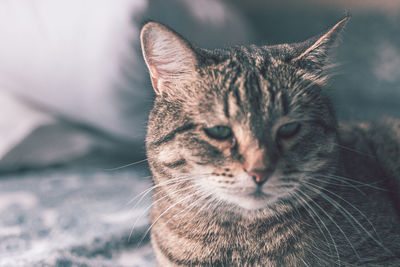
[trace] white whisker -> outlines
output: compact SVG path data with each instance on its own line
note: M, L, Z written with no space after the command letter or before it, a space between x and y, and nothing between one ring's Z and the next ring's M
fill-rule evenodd
M117 167L113 168L103 169L105 171L113 171L122 169L128 167L142 163L147 161L149 159L144 159L142 160L141 160L131 163Z
M193 194L188 195L175 203L171 205L160 214L153 222L147 230L143 235L142 239L141 240L138 244L138 247L152 228L159 220L159 219L171 209L176 206L185 201L191 197L192 197L197 193L193 193Z
M388 249L367 230L356 218L341 205L336 201L331 198L325 194L326 198L327 197L342 207L343 210L349 214L353 219L355 223L359 225L364 232L375 242L381 247L392 255L393 255L393 252ZM374 226L371 221L367 218L367 216L351 203L346 200L340 196L324 188L320 187L316 185L311 185L326 191L342 200L358 212L369 224L370 225L377 236L379 238L378 234Z
M335 249L337 255L337 259L339 263L340 261L340 259L336 244L334 239L331 233L323 220L315 210L305 199L295 192L294 192L298 198L302 201L305 206L304 207L307 212L311 217L315 224L323 235L327 245L328 245L330 251L331 253L331 245L328 240L324 232L317 222L315 218L311 213L311 212L314 214L321 223L325 229L327 231L330 238ZM305 207L308 207L310 210L309 210Z
M335 183L329 180L327 181L328 180L316 179L319 178L330 178L329 176L319 175L317 174L309 178L317 180L322 183L326 184L338 186L345 187L349 187L353 188L359 192L363 195L366 195L366 193L359 188L359 186L354 185L347 181L343 180L337 181L345 184L337 183Z
M303 191L304 196L308 198L310 202L311 202L324 213L329 220L335 225L342 234L351 247L354 252L358 257L359 259L359 255L353 244L351 242L346 234L343 230L338 224L332 217L332 216L327 213L324 208L323 208L310 197L305 193Z
M140 200L137 202L139 202L149 193L153 190L155 189L163 186L181 182L190 180L196 177L199 177L209 175L209 173L204 173L206 174L187 175L167 180L151 187L145 190L128 201L127 205L131 204L134 201L138 198L140 197Z
M166 221L166 224L172 219L177 216L186 211L186 213L182 216L181 217L182 219L189 214L189 213L198 203L202 201L208 197L209 197L214 193L205 193L204 195L192 203L188 206L186 207Z
M336 142L334 145L338 146L338 147L352 152L357 153L361 155L367 156L373 158L377 158L374 155L360 151L346 146L340 144L336 144Z
M182 191L187 190L196 186L197 185L191 185L193 186L186 187L172 192L168 195L166 195L154 201L138 216L131 229L131 231L128 240L129 240L133 232L135 227L139 220L141 218L146 214L148 213L151 208L152 207L157 203L168 197L170 197L170 195L175 194Z
M376 184L380 182L381 181L377 181L373 183L364 183L360 181L346 177L334 175L327 175L327 177L338 180L339 181L344 180L352 182L359 184L358 186L360 187L362 186L367 187L378 190L387 192L388 191L387 189L374 186L373 184Z

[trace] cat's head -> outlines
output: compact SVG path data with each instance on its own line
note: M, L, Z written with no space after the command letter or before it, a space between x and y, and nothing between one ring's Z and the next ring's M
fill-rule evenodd
M239 207L245 210L261 210L275 207L297 193L305 183L317 180L319 176L329 174L335 167L337 159L337 123L331 104L325 95L324 89L327 79L328 52L336 42L339 34L347 21L347 16L326 32L305 42L267 46L241 46L223 49L207 50L195 47L176 33L162 24L150 22L143 27L141 34L142 49L156 95L155 103L149 119L147 139L147 154L156 185L164 183L165 193L175 198L201 202L216 200L227 206Z

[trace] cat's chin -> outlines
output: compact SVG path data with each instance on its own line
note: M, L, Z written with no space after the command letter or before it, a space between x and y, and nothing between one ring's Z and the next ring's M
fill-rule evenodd
M245 210L250 210L248 211L257 210L262 210L267 209L272 205L278 200L277 196L272 195L257 191L248 194L238 195L231 195L225 194L222 196L224 200L241 208Z

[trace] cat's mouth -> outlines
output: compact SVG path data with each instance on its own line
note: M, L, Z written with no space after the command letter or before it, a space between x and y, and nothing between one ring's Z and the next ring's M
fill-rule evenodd
M248 197L254 198L258 200L266 199L274 197L272 195L265 193L261 190L261 187L257 187L254 191L248 194Z
M277 198L276 194L265 192L262 187L258 187L250 190L244 190L248 192L228 192L219 195L226 201L234 204L247 210L255 210L264 209L271 205L272 205L276 202Z

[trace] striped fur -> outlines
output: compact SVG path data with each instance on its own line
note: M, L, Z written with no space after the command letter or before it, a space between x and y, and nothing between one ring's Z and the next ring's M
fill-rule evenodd
M153 197L151 240L160 266L328 266L375 265L396 266L400 264L400 234L398 189L400 173L400 131L398 126L383 131L387 126L347 124L338 125L332 106L323 89L327 80L326 69L329 51L348 18L347 17L325 33L302 43L267 46L236 47L214 50L196 48L170 29L153 21L145 25L141 35L143 52L157 95L149 120L146 144L148 158L156 188ZM216 126L226 126L232 130L232 136L225 140L212 139L204 130ZM289 123L298 123L300 128L293 137L283 138L279 136L280 127ZM268 179L264 184L256 185L249 168L268 170Z

